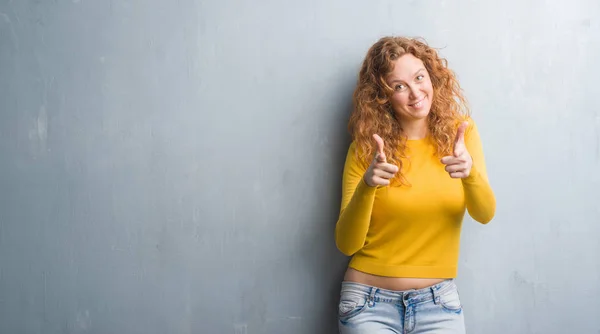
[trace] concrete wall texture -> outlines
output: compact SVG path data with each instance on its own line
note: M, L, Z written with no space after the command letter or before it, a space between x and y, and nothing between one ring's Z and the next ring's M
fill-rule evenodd
M600 208L597 197L600 184L600 107L597 79L600 73L600 1L466 1L252 1L0 0L0 333L139 333L276 334L335 333L339 285L348 260L335 249L333 231L339 208L342 167L349 139L346 128L357 71L368 47L382 35L422 36L446 57L462 82L480 129L490 176L499 203L496 217L487 227L465 219L458 281L469 333L600 333Z

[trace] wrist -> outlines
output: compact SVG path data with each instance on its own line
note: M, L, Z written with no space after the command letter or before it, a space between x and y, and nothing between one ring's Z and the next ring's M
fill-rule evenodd
M477 178L478 172L474 166L472 166L469 172L469 175L463 178L462 179L463 182L468 182L473 180Z
M364 174L362 178L362 182L367 186L371 188L373 188L377 186L375 185L371 185L367 180L367 174Z

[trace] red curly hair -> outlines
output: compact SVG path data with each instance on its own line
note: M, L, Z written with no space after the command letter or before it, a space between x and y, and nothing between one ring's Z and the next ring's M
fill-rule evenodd
M451 154L455 135L459 122L469 115L469 108L455 75L447 66L447 60L439 56L436 50L429 46L422 40L403 37L382 37L368 51L360 70L357 84L353 96L353 107L348 126L352 138L355 142L358 156L365 165L369 165L377 148L372 136L377 133L385 142L384 148L387 162L397 165L400 171L390 184L404 184L401 158L405 157L406 137L392 107L389 99L393 93L393 89L386 82L387 76L392 72L395 60L404 55L409 53L422 61L431 79L433 90L432 104L428 117L428 136L435 143L439 157Z

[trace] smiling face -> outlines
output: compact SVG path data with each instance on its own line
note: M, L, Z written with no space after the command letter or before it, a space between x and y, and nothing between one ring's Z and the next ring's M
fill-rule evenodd
M407 53L394 61L394 67L387 79L387 83L393 90L390 100L393 109L401 122L412 123L416 121L425 121L431 108L433 96L433 86L428 72L425 67L424 63L418 58L409 53Z

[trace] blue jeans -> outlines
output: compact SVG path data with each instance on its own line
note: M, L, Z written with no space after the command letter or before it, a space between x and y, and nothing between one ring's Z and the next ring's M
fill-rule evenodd
M415 334L432 333L438 334L455 333L465 333L464 316L457 288L453 279L448 279L438 284L418 290L392 291L353 282L343 282L338 310L339 328L341 334L364 334L395 333L402 334L411 333Z

